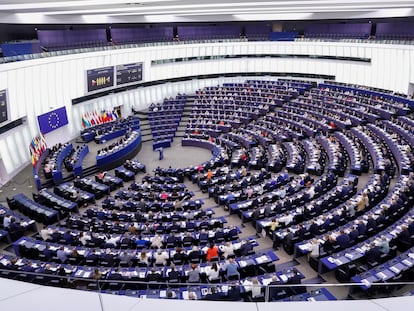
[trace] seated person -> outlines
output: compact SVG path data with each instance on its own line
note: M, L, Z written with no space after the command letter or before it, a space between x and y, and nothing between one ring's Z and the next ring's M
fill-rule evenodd
M220 272L218 266L216 262L213 262L212 265L206 268L206 272L207 280L210 282L219 282L220 280L220 275L219 277Z
M176 270L176 268L175 264L172 263L167 271L167 278L169 282L173 282L178 283L181 281L181 276L182 278L181 272Z
M154 254L155 264L158 265L167 265L167 262L169 258L168 253L162 250L163 249L158 249L156 253Z
M242 243L242 244L239 250L241 256L246 256L250 255L254 252L253 250L253 246L251 242L247 240L243 240Z
M240 274L238 270L238 266L234 258L230 258L226 266L226 278L229 280L233 280L240 279Z
M209 300L216 301L223 300L225 297L223 293L217 288L213 286L214 287L210 287L210 291L202 298L205 300Z
M188 257L186 253L185 253L181 247L177 247L176 250L175 254L174 254L172 259L175 264L183 264L187 262L188 261Z
M336 237L336 241L339 246L343 249L347 248L349 245L350 239L348 235L348 234L345 233L344 230L340 230L340 234Z
M370 244L368 249L365 253L365 257L368 263L377 263L380 257L381 253L380 248L377 246L376 246L374 242Z
M211 243L209 248L207 250L206 255L206 259L207 261L211 261L212 258L218 258L219 256L219 248L213 243Z
M159 273L155 267L153 267L147 275L147 277L146 277L148 282L161 282L162 278L161 274Z
M200 272L197 265L192 263L190 271L188 273L188 283L200 283Z
M196 262L201 260L202 254L202 253L197 246L193 246L191 251L188 256L189 263L190 262Z

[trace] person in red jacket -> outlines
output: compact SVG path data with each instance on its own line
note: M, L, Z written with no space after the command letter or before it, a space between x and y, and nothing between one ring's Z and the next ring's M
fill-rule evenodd
M213 243L211 243L209 248L207 250L206 255L206 259L207 261L211 261L211 259L215 257L219 257L219 248Z

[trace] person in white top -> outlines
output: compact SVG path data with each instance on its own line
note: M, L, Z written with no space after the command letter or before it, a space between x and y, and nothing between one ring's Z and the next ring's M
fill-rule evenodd
M225 259L227 259L231 256L234 256L234 247L232 243L230 242L226 242L226 244L220 247L222 251L222 253Z
M279 221L284 223L286 227L287 226L293 221L293 215L287 212L286 213L284 216L280 217Z
M314 258L314 259L319 257L320 251L320 244L317 239L312 239L311 243L308 249L310 252L308 254L308 260L309 262L310 258Z
M155 234L155 235L151 241L151 248L162 248L163 244L162 245L162 240L163 240L161 236L157 234Z
M45 241L47 241L51 239L51 234L52 236L53 231L45 226L40 232L40 234L41 238Z
M260 296L262 296L262 289L261 291L262 286L259 283L257 278L256 277L252 279L251 291L252 293L252 298L256 298Z
M207 277L210 282L215 281L220 281L219 276L219 269L216 262L213 262L211 266L206 269L206 273Z
M154 254L155 262L156 265L166 265L169 257L166 251L162 251L161 249L158 249L156 253Z

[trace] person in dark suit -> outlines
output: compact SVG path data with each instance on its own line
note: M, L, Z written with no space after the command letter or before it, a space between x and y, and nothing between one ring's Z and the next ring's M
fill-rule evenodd
M112 267L114 264L114 256L111 252L111 249L108 248L103 255L102 260L108 263L109 264L107 265Z
M219 301L224 299L225 298L224 294L215 287L214 286L210 288L210 292L203 297L203 300Z
M51 239L54 240L52 241L58 243L62 236L61 235L57 229L55 229L52 233Z
M285 297L287 294L284 288L280 287L281 283L276 275L272 276L272 281L268 284L269 286L269 301L276 301L281 299Z
M241 242L243 243L242 244L239 251L241 256L246 256L250 255L253 250L253 245L249 242L251 241L246 240Z
M115 268L115 270L111 273L108 275L108 280L121 280L123 279L122 275L119 270L119 268Z
M378 216L375 220L375 221L377 225L378 226L382 224L385 224L387 219L386 216L386 210L381 210L380 214Z
M181 282L181 278L182 278L181 272L176 270L176 268L175 264L172 263L170 266L170 271L167 272L167 278L169 282L177 283Z
M347 248L349 244L350 240L349 236L343 231L345 230L340 230L340 234L336 237L336 241L339 246L343 249Z
M201 258L202 254L198 247L194 245L191 251L188 255L188 258L189 262L195 261L199 261Z
M161 282L162 278L161 274L157 271L157 269L153 267L147 275L147 277L146 277L148 282Z
M226 240L230 241L233 240L238 237L238 231L236 227L234 226L232 226L229 231L228 231L226 236Z
M410 236L413 236L414 234L414 223L413 219L409 219L408 221L408 225L407 228Z
M242 299L240 290L240 286L236 284L231 284L233 285L230 285L227 295L227 300L230 301L241 301Z
M367 231L373 230L373 232L377 232L378 231L378 227L377 223L371 214L370 216L369 214L367 221L366 228L367 226Z
M283 247L287 250L291 251L293 248L293 241L294 235L288 227L287 232L287 233L283 239Z
M309 231L313 238L314 237L316 236L319 235L320 231L319 232L319 227L316 222L315 223L312 219L309 229Z
M377 262L380 257L381 253L380 248L373 243L372 242L369 246L369 248L365 253L365 257L368 263L373 263Z
M26 272L35 272L36 269L33 266L32 261L28 261L26 264L26 265L23 266L22 270Z
M358 229L359 235L366 236L367 234L367 228L363 220L360 220L358 223L357 227Z
M175 235L174 233L170 233L168 237L167 236L166 244L170 247L177 247L179 244L179 240Z
M306 228L301 224L299 224L299 228L298 229L295 233L295 234L302 242L305 238L305 235L307 232Z
M336 213L332 216L331 223L335 224L335 225L337 228L340 224L341 216L338 214Z
M85 259L90 262L90 265L96 266L98 262L99 258L100 257L96 254L96 250L94 249L92 249L91 253L87 255Z
M334 246L335 242L331 237L332 236L328 235L329 234L325 235L324 242L322 246L322 250L328 254L332 254L333 250L334 250Z
M187 254L185 253L181 247L177 247L176 250L175 254L173 256L173 262L177 264L183 264L187 262L188 258Z
M195 241L192 234L189 232L188 231L184 237L183 236L182 242L184 246L190 246L196 243L195 242Z
M411 238L408 229L409 228L405 225L404 224L401 228L401 232L398 234L397 239L399 245L401 250L404 249L404 250L411 246Z
M354 242L357 241L358 238L360 234L357 226L353 226L351 231L348 234L348 235L350 239L350 241Z
M45 256L45 261L49 261L53 258L54 254L54 253L50 248L50 246L48 242L45 246L45 250L44 248L43 253Z
M323 221L325 221L321 224L320 228L321 228L323 232L329 231L331 221L329 217L323 217Z

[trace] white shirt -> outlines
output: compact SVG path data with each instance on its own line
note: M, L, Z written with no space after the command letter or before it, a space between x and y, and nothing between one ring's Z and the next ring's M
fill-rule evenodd
M206 274L209 280L211 280L218 279L219 277L219 269L216 270L218 271L216 271L210 267L209 266L206 270Z

